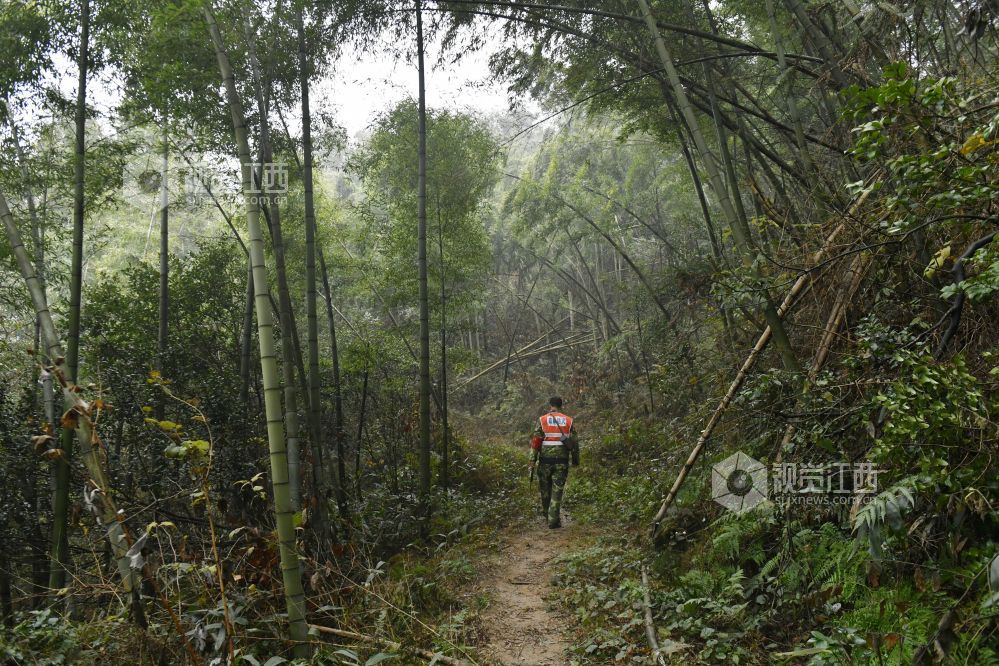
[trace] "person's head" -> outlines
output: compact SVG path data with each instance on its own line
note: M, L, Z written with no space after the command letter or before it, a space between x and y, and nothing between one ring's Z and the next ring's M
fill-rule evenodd
M554 396L549 399L549 405L554 409L561 409L563 405L562 397Z

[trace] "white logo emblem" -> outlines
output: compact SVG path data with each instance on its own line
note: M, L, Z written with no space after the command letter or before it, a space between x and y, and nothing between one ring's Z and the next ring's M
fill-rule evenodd
M712 498L727 509L739 513L754 508L767 498L767 471L763 463L741 452L738 452L712 467Z

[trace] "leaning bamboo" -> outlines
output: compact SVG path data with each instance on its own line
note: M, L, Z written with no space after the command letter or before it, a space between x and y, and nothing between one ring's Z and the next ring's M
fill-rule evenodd
M533 340L531 342L492 364L475 375L461 382L455 389L459 388L471 382L485 374L511 360L515 360L521 354L528 351L533 347L547 338L554 330L554 327L552 330ZM570 336L570 339L585 336L589 336L590 332L586 332ZM566 320L562 319L556 326L556 327Z
M284 439L281 396L282 391L275 351L269 284L260 219L260 207L252 192L252 162L245 119L231 66L216 22L210 7L206 4L204 12L230 109L239 157L242 167L242 186L245 197L249 251L252 265L258 335L270 458L271 478L284 592L291 637L296 643L295 656L308 657L308 628L305 618L305 600L293 518L296 508L291 500L287 450Z
M771 330L769 325L763 332L706 425L663 501L653 521L652 536L656 535L662 520L672 503L725 411L740 388L771 337ZM811 282L811 271L805 271L794 283L778 310L778 316L783 317L789 310ZM840 222L827 237L823 245L812 257L813 264L818 264L832 247L833 242L846 227L846 222ZM870 192L870 188L865 188L859 197L851 205L843 216L848 219L862 206Z
M828 357L833 343L854 295L859 288L872 256L865 254L860 254L855 257L848 269L846 277L849 281L847 287L840 292L828 317L826 326L809 370L803 393L813 384ZM797 430L796 424L789 423L781 440L777 455L779 460L782 453L790 443Z
M74 423L79 446L80 458L89 476L85 494L101 524L106 528L108 538L126 593L133 599L133 591L137 590L138 574L132 570L127 553L130 543L120 514L111 495L104 449L97 444L89 422L90 406L81 399L74 385L68 380L63 367L65 363L63 349L52 319L44 289L26 249L4 196L0 191L0 217L3 221L7 238L31 297L43 338L51 372L63 389L65 423Z
M656 21L646 0L637 0L644 20L653 38L657 54L661 61L684 123L688 129L703 166L708 175L707 183L717 199L737 243L744 256L744 262L757 282L762 278L755 264L755 249L744 216L740 216L736 202L726 186L725 179L717 164L714 154L709 150L693 109ZM800 370L779 312L775 308L768 291L764 289L763 311L772 336L776 338L776 345L786 368L795 372ZM712 104L712 111L715 116L716 126L720 127L716 104Z

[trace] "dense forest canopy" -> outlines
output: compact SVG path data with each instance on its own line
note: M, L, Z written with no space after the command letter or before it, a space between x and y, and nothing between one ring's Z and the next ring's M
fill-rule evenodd
M236 2L232 0L0 0L0 488L0 659L5 664L668 664L999 664L999 359L998 4L993 0L681 0ZM564 403L581 465L546 460L537 418ZM535 515L556 466L565 468L565 521ZM350 79L378 57L386 76Z

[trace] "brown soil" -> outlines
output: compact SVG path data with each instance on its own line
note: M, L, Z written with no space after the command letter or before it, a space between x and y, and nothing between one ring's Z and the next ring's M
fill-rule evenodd
M569 662L567 651L569 644L566 638L567 622L546 600L553 590L550 580L554 572L552 561L568 549L574 538L575 527L563 511L563 528L550 530L539 517L520 530L511 530L501 533L498 554L484 571L478 587L489 595L490 602L480 615L480 622L487 640L482 652L489 658L486 663L507 666L566 666Z

